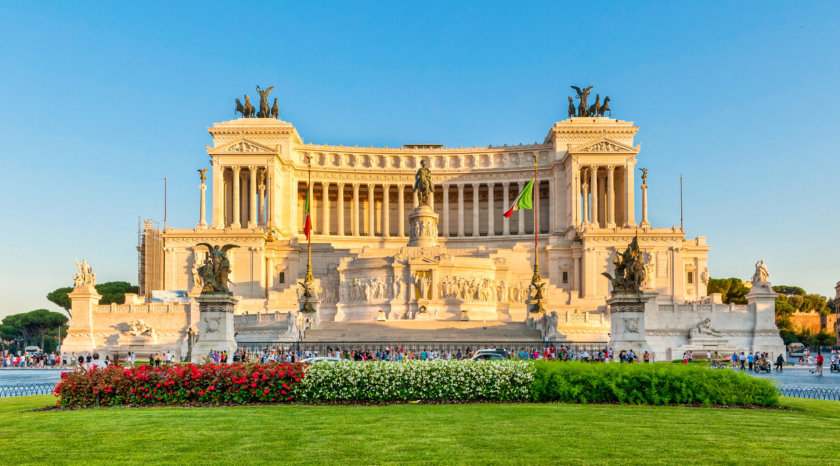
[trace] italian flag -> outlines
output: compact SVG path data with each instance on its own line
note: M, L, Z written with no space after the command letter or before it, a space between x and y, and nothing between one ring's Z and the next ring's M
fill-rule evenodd
M511 217L513 212L522 209L533 209L532 200L532 195L534 179L532 178L526 185L513 202L509 209L502 215L507 218Z
M308 241L310 237L312 229L312 225L310 215L310 209L309 188L307 191L305 207L304 232Z

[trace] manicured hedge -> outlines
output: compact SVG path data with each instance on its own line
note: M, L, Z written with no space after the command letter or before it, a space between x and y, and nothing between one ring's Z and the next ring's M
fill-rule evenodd
M654 364L590 364L575 362L535 362L535 379L531 387L533 401L541 402L552 401L575 403L620 403L657 405L676 404L689 404L743 406L751 405L764 406L778 406L778 390L770 380L756 378L730 370L712 370L705 367L692 365Z
M517 401L589 403L669 404L740 405L774 406L778 404L778 393L774 383L729 370L713 370L695 365L653 364L590 364L577 362L513 361L410 361L400 362L321 362L305 365L299 363L178 365L158 368L143 366L128 369L119 367L81 372L65 373L54 391L61 406L126 405L157 405L195 403L278 403L296 401L311 403L334 402L467 401Z
M305 377L297 388L299 400L312 402L355 401L404 401L423 400L446 401L467 401L482 400L505 401L524 400L530 398L530 386L534 379L534 367L528 362L507 360L503 361L481 362L468 360L432 361L407 360L403 362L378 361L374 362L318 362L307 368Z
M190 364L155 368L143 365L135 368L112 367L84 372L62 373L62 379L54 389L61 406L134 405L201 403L231 403L282 402L294 399L293 390L303 377L303 366L299 364L280 363L276 364L209 364L197 366Z

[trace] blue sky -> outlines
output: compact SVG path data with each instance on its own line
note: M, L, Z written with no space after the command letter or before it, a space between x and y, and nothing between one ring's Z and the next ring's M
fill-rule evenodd
M169 179L169 226L193 227L198 218L197 168L208 167L206 126L233 118L233 98L273 84L283 119L293 123L306 142L398 146L406 142L423 141L462 146L540 142L554 122L565 118L569 85L594 84L596 92L610 96L613 116L639 124L640 166L649 167L650 221L657 226L679 225L679 175L685 176L685 225L689 236L704 235L712 246L709 258L712 277L749 277L758 258L766 260L774 284L792 284L829 296L840 276L837 162L840 140L839 2L603 2L599 4L550 2L351 2L55 2L4 2L0 7L0 94L5 107L0 114L0 190L3 222L0 237L5 264L0 271L0 316L42 307L56 309L43 297L50 289L71 284L75 257L88 258L100 280L136 280L137 218L163 218L163 176Z

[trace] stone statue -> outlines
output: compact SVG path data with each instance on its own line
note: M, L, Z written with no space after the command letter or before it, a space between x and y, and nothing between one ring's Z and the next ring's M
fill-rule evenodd
M642 173L641 180L642 178L642 184L646 184L646 180L648 171L650 169L644 168L640 168L640 170Z
M617 253L613 261L614 267L614 276L606 272L601 273L609 279L613 288L611 293L641 293L641 286L646 277L646 273L638 243L637 235L622 254Z
M537 300L541 300L545 299L544 292L545 283L531 282L530 286L534 288L534 294L532 299L536 301Z
M201 181L203 184L206 180L206 172L210 169L197 169L200 175Z
M235 99L236 103L235 112L241 114L245 118L250 118L254 116L254 108L250 102L249 97L246 95L244 96L245 102L244 106L238 98Z
M272 118L279 119L279 112L278 99L276 98L275 97L273 106L272 106L270 115Z
M414 190L418 195L418 199L421 205L427 205L428 203L429 197L434 188L431 178L431 172L426 166L426 162L424 159L421 163L421 167L417 172L415 178Z
M576 110L573 100L573 99L570 95L568 98L569 102L568 113L568 117L570 118L575 116Z
M576 116L582 117L589 116L587 102L589 94L591 90L594 86L589 86L582 89L576 86L569 86L577 91L577 99L581 100L578 109L578 115Z
M702 320L692 328L690 329L689 334L689 338L693 339L693 338L704 335L708 335L714 337L721 337L722 333L715 329L711 328L710 323L710 318L706 318Z
M227 251L238 246L231 244L227 244L220 248L218 245L212 246L207 243L199 243L195 246L207 246L208 250L208 255L203 264L198 270L199 275L203 283L202 294L209 293L222 293L231 294L228 285L228 278L231 271L229 259L227 257Z
M703 284L707 286L709 279L708 267L704 267L700 277Z
M152 338L152 339L156 339L157 335L155 331L152 327L148 325L142 320L135 320L129 324L128 334L134 336L148 336Z
M79 260L75 260L77 267L78 273L74 275L73 280L74 278L75 287L78 288L84 286L95 286L96 276L92 271L91 267L84 258L81 264L77 261Z
M609 102L610 100L609 96L605 96L604 102L600 109L598 113L598 116L603 117L605 113L609 113L610 118L611 116L611 111L609 106Z
M753 287L762 287L769 288L770 284L768 280L769 276L769 273L767 269L763 260L756 262L755 271L751 281Z
M271 111L268 105L268 98L269 92L274 88L272 86L264 90L257 84L256 89L260 97L260 102L259 111L257 114L257 118L270 118Z

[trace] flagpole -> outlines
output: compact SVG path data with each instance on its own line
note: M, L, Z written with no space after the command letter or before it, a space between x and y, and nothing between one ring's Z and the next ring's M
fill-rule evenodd
M538 193L537 169L538 165L537 160L537 155L534 153L534 185L532 189L533 195L534 221L535 246L534 261L534 273L532 279L534 283L541 281L538 265L538 231L539 233L538 224L538 199L539 191Z
M307 233L308 249L308 257L307 270L305 278L305 282L311 282L315 280L312 274L311 253L311 237L312 233L311 228L308 235ZM307 216L312 214L308 211L311 210L309 205L310 201L309 196L312 191L311 186L311 156L307 156L308 170L307 195L307 206L308 212L306 212Z

